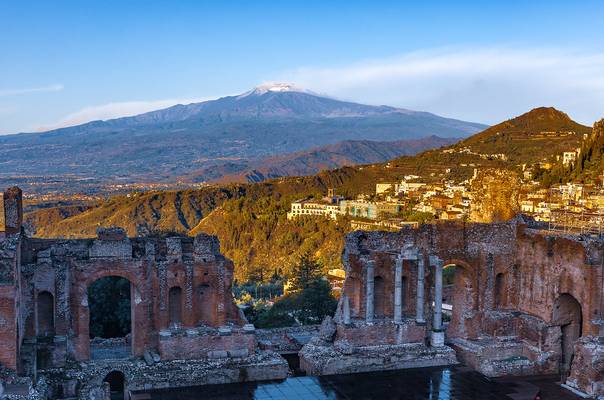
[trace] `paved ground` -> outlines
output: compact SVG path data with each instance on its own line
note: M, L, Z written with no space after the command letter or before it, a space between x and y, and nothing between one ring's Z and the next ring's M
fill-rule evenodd
M284 381L255 383L204 386L204 387L151 392L152 400L191 400L195 399L222 400L248 399L267 400L287 399L292 400L323 400L328 399L349 400L381 399L426 400L493 400L532 399L537 391L542 390L542 400L574 400L578 398L555 384L555 377L544 377L497 380L491 380L468 368L460 367L451 368L435 368L324 377L293 377Z

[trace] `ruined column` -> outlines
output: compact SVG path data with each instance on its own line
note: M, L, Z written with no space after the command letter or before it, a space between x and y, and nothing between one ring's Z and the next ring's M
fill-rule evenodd
M367 263L366 294L366 323L373 323L374 313L374 275L375 261L369 260Z
M350 303L347 295L343 295L343 323L347 325L351 323Z
M440 347L444 345L444 333L442 330L442 306L443 284L443 262L436 256L430 256L430 264L434 266L435 280L434 300L433 323L433 328L431 344L435 347Z
M403 255L398 255L396 259L395 274L395 280L394 303L394 323L402 323L402 281L403 259Z
M4 231L7 235L20 234L23 218L22 191L16 186L7 189L3 194L3 204L0 205L3 207L3 226L0 226L0 231Z
M417 262L417 292L416 315L416 324L425 324L424 313L424 274L425 276L424 267L424 258L421 254Z

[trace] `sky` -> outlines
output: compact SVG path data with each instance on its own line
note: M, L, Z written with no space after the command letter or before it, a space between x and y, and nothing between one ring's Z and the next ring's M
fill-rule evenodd
M288 82L337 98L369 104L387 104L491 125L539 106L553 106L568 113L573 119L589 125L604 116L604 1L452 1L392 2L332 1L328 2L204 1L12 1L0 0L0 134L44 130L96 120L132 115L181 103L190 103L241 93L264 82Z

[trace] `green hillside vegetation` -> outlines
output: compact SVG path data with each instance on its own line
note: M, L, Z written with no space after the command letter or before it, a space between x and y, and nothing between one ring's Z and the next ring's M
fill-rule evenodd
M344 217L336 222L326 218L304 217L293 220L287 220L286 216L292 197L287 196L278 198L268 197L258 199L242 198L228 201L201 221L190 233L194 235L201 232L205 232L216 235L220 238L222 252L234 261L237 266L235 277L242 282L256 276L270 276L275 273L288 275L293 264L302 254L311 253L325 269L324 274L329 269L341 267L340 257L343 249L343 240L346 233L350 231L350 225Z
M561 160L555 163L551 170L539 170L537 178L542 182L544 186L550 186L554 184L570 182L589 183L593 183L601 181L601 177L604 173L604 119L594 123L592 132L587 139L583 141L580 149L580 153L575 163L570 165L564 166Z

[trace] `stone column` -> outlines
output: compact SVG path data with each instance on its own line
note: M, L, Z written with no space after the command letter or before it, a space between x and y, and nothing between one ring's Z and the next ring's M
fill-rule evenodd
M403 261L403 255L398 255L396 259L395 274L395 280L394 303L394 323L402 323L402 283Z
M430 256L430 263L434 268L435 277L434 279L435 283L434 298L433 324L433 328L431 344L435 347L440 347L444 345L444 333L442 330L442 313L443 269L443 262L436 256Z
M366 323L373 323L374 313L374 275L375 261L369 260L367 263L366 275L367 273L366 282Z
M351 322L350 304L348 296L344 295L343 298L343 320L344 324L349 325Z
M417 263L417 292L416 315L416 324L425 324L424 313L424 277L425 273L424 268L424 257L420 253Z

